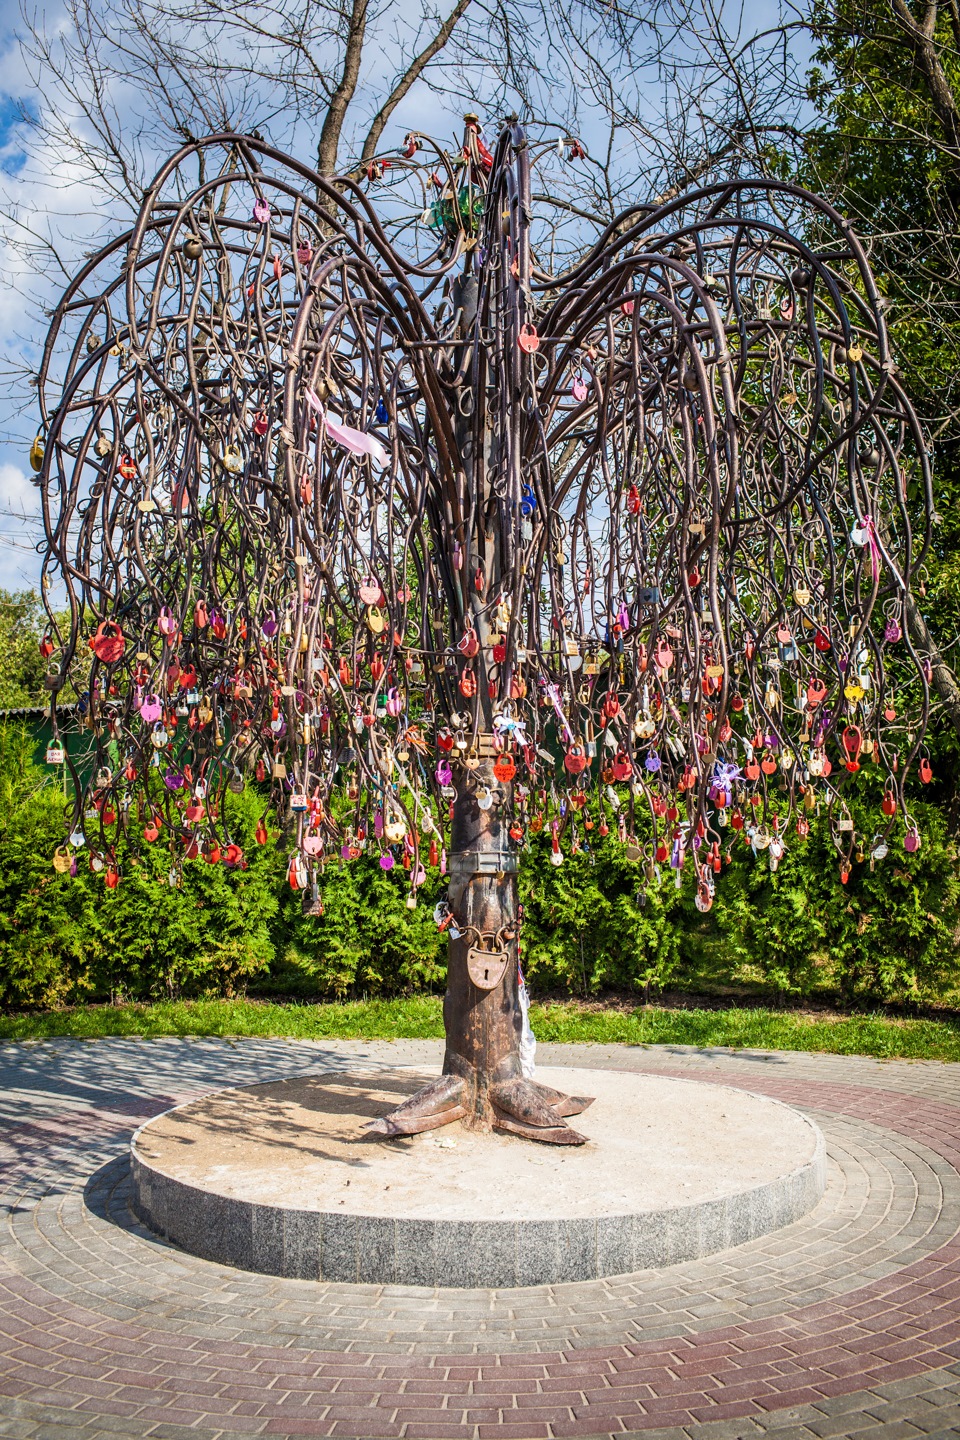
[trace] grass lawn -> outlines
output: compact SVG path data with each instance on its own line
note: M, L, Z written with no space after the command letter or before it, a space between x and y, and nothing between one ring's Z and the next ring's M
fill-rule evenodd
M960 1023L951 1019L901 1019L880 1015L843 1015L775 1010L770 1008L678 1009L664 1007L606 1008L569 1001L532 1006L531 1020L538 1039L547 1042L662 1044L815 1051L886 1058L917 1058L960 1061ZM433 995L402 999L320 1004L284 1003L250 1000L207 1000L100 1006L0 1016L0 1041L65 1037L92 1039L107 1036L253 1036L301 1038L398 1039L442 1037L441 1000Z

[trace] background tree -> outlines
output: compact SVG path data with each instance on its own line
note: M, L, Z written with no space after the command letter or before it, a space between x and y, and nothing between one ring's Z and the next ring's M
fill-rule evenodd
M43 683L45 667L40 645L46 626L46 617L38 594L34 591L11 592L0 590L0 710L43 704L47 697Z

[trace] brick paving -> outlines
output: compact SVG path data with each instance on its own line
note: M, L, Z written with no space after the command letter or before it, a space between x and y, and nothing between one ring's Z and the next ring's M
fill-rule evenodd
M602 1281L522 1290L435 1290L303 1282L253 1275L188 1257L150 1235L130 1214L126 1146L144 1117L217 1087L336 1067L437 1063L440 1048L431 1042L383 1043L169 1040L37 1043L0 1047L0 1436L151 1436L152 1440L209 1439L244 1435L526 1440L642 1434L646 1440L864 1436L960 1436L960 1066L807 1055L659 1047L543 1046L542 1063L650 1070L739 1086L792 1103L818 1120L829 1144L828 1193L813 1213L785 1230L709 1259Z

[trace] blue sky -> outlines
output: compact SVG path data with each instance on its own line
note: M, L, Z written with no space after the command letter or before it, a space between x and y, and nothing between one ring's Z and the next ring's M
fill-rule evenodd
M33 107L41 98L30 91L31 80L19 53L16 33L21 21L18 0L0 0L0 184L11 202L39 206L34 222L41 226L48 223L67 253L78 260L106 218L90 191L60 156L48 152L27 162L16 138L21 106ZM37 424L34 398L21 386L18 393L0 367L0 588L17 589L39 585L39 557L31 547L41 535L37 519L38 493L29 478L28 452ZM0 239L0 324L5 338L0 360L14 358L34 366L45 325L42 308L56 297L50 281L40 284L22 255ZM438 97L421 85L412 92L391 128L402 136L404 121L440 135L449 131L451 120ZM729 0L723 14L739 18L741 34L755 33L776 22L779 0L749 0L741 9ZM658 113L659 88L654 75L648 88L643 73L627 77L650 104L651 114ZM36 12L48 30L55 29L62 12L57 5L39 5ZM55 104L56 98L46 95L45 102ZM380 60L389 47L379 47ZM404 8L416 0L401 0Z
M34 417L11 413L8 394L0 403L3 407L0 417L0 587L14 589L37 586L39 579L39 558L32 546L42 532L36 519L23 523L14 516L20 513L36 515L39 495L27 478L29 468L27 457ZM33 104L33 96L24 88L27 78L18 53L16 29L21 19L17 0L0 0L0 163L8 174L17 174L23 163L23 152L16 149L16 127L20 118L20 104Z

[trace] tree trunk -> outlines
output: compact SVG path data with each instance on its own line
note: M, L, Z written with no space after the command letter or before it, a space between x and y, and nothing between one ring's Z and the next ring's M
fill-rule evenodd
M481 737L480 761L476 769L460 768L454 808L448 901L460 937L448 940L448 980L443 1009L446 1045L442 1075L400 1107L368 1127L371 1132L386 1135L414 1134L460 1119L469 1130L484 1132L495 1129L554 1144L582 1144L586 1139L564 1123L564 1116L577 1114L591 1103L589 1099L564 1095L523 1076L520 1053L522 1022L518 983L517 850L509 835L510 786L495 779L491 737ZM486 810L477 803L489 790L495 802Z
M443 1010L446 1046L442 1075L400 1107L367 1128L382 1135L414 1134L460 1119L472 1131L500 1130L549 1143L582 1145L586 1138L566 1125L563 1117L579 1113L593 1101L564 1095L523 1075L520 1053L522 1029L518 976L517 846L509 834L513 787L493 773L497 751L492 726L492 709L481 688L481 711L488 733L481 733L471 765L452 755L456 789L450 846L448 904L458 936L448 940L448 978ZM472 338L477 317L478 283L469 266L453 290L463 344L459 364L474 404L455 408L455 432L468 483L481 498L479 513L484 515L492 496L488 470L492 434L486 413L482 349ZM468 537L470 574L482 567L491 595L498 590L505 564L492 535L481 526ZM469 618L485 655L493 642L488 607L478 603ZM468 374L464 363L472 347L472 365ZM480 681L485 688L486 676L481 664Z
M509 803L510 786L501 786L493 774L493 760L484 757L476 770L463 770L458 783L453 819L448 902L461 936L448 941L448 984L443 1006L446 1043L443 1073L461 1077L466 1085L464 1123L471 1129L490 1130L494 1115L490 1092L491 1084L521 1077L520 1044L522 1028L517 969L517 858L504 813ZM473 983L467 957L478 950L491 952L491 964L475 959L474 972L491 989ZM490 809L480 809L476 795L486 787L496 798ZM495 955L506 954L506 964L496 984L501 965Z

